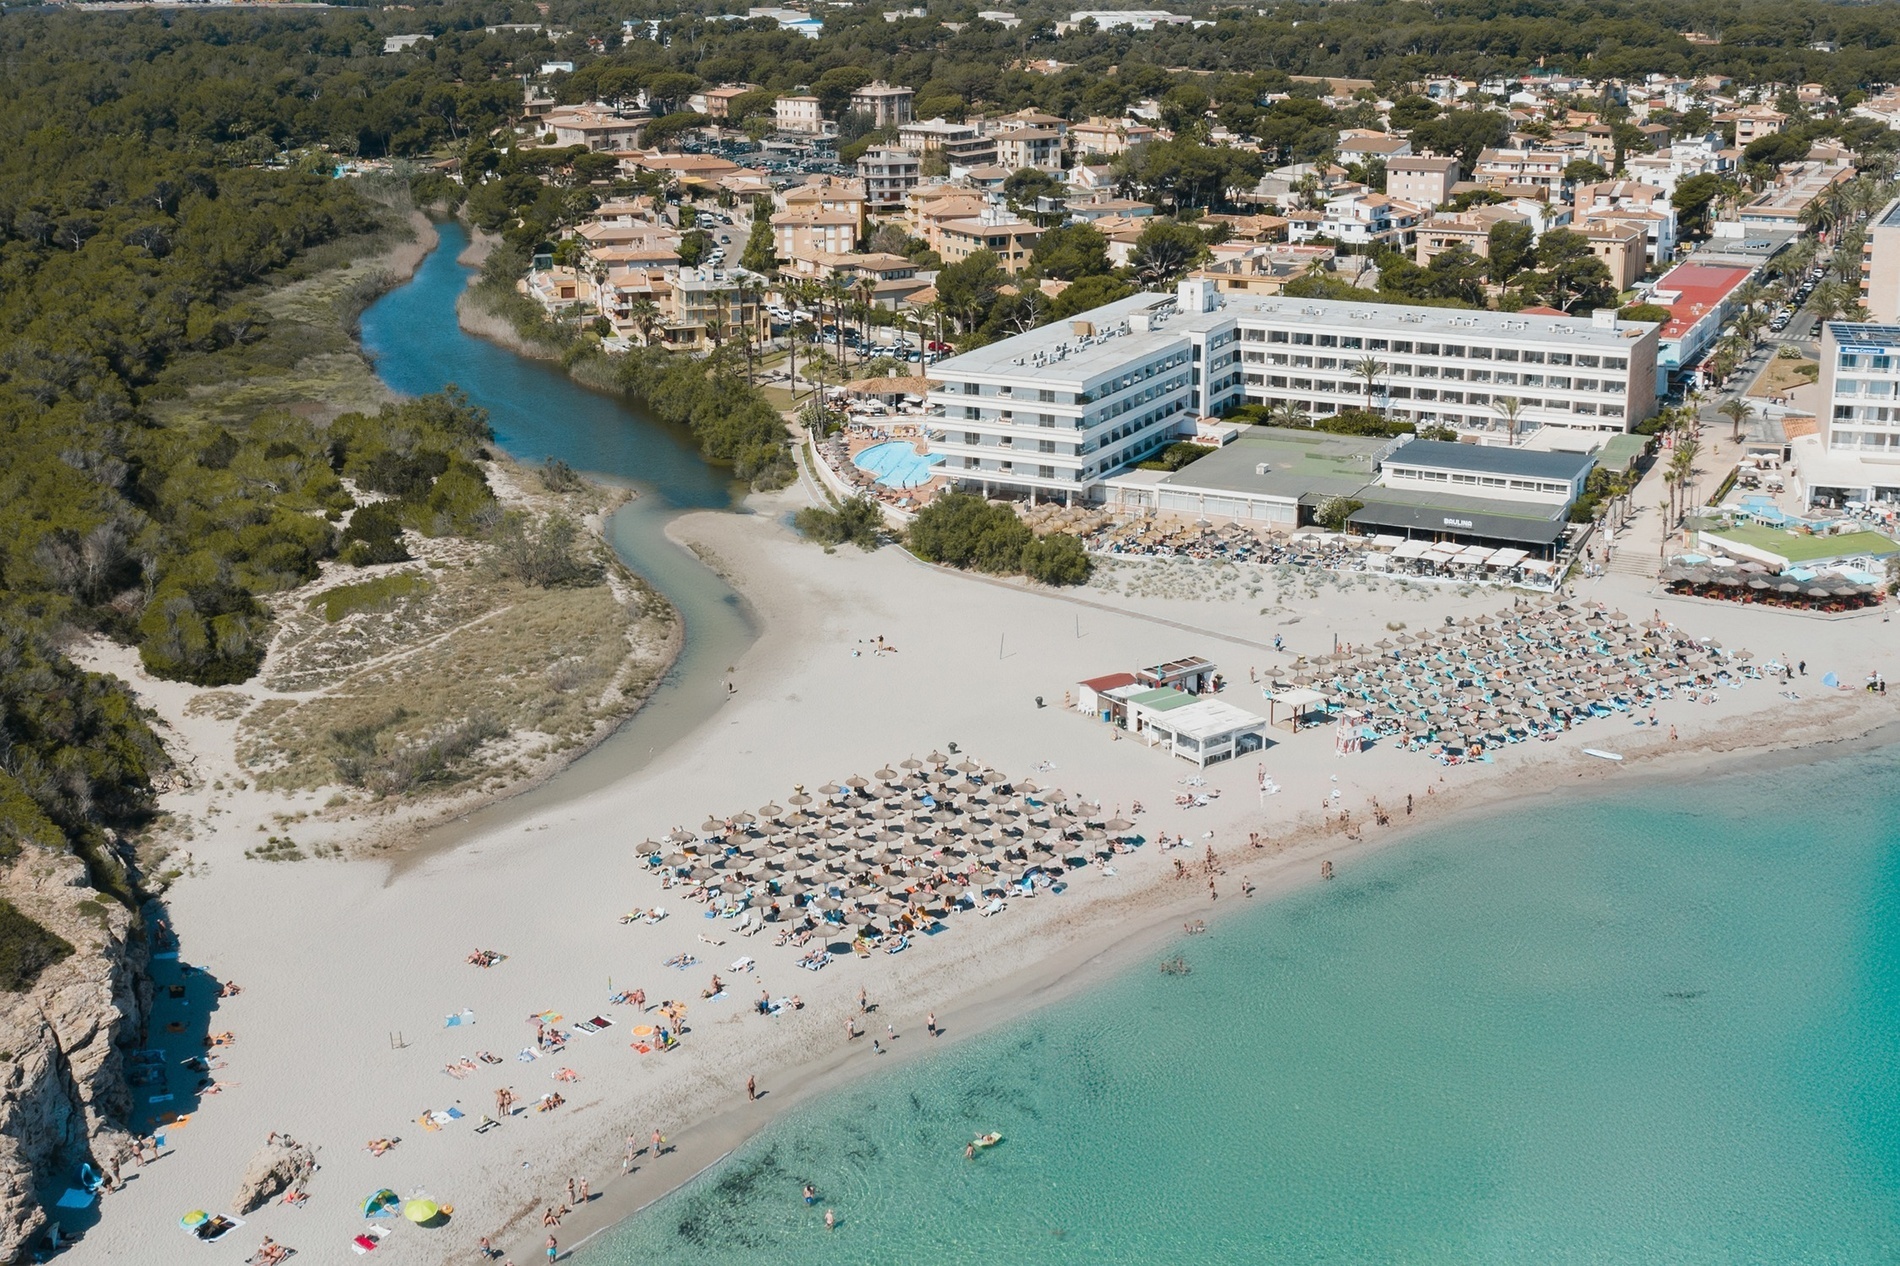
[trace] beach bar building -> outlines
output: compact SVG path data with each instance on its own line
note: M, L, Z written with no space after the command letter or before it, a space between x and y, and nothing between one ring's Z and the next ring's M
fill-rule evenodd
M1198 656L1191 656L1138 670L1134 678L1152 688L1173 688L1196 694L1214 690L1217 673L1214 662Z
M1153 687L1138 682L1134 674L1124 673L1109 674L1078 682L1076 709L1105 721L1126 725L1127 717L1126 700L1131 694L1145 693Z
M1127 702L1131 720L1130 729L1151 746L1165 747L1174 755L1203 767L1265 746L1266 719L1220 700L1194 696L1173 689L1162 689L1131 697Z

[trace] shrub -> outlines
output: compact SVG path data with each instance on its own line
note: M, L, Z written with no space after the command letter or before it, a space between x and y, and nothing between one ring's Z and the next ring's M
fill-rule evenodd
M386 611L404 598L427 593L433 589L433 583L426 577L414 572L405 572L379 577L369 581L337 587L317 595L310 600L310 609L322 613L327 622L335 623L349 615L361 611Z
M1141 469L1176 471L1215 451L1215 447L1182 441L1170 445L1154 458L1139 464Z
M1086 583L1092 571L1092 564L1078 538L1070 534L1058 533L1033 540L1024 547L1022 558L1022 571L1030 578L1049 585L1077 585Z
M835 510L819 507L809 507L798 511L794 518L794 526L807 538L827 546L851 543L868 552L876 549L880 543L885 527L883 516L877 504L862 495L846 501Z
M908 538L912 550L923 559L952 566L1002 573L1019 571L1023 550L1033 534L1008 507L991 504L979 496L965 493L949 493L938 497L918 513L910 528Z
M1363 502L1349 497L1335 496L1328 499L1317 508L1315 515L1315 522L1331 531L1338 532L1345 531L1353 514L1364 506Z
M343 547L341 557L344 562L357 567L388 564L407 560L412 557L403 542L401 524L397 516L386 503L373 503L356 509L342 535Z
M558 493L571 491L580 487L583 481L568 463L563 460L551 456L546 458L539 472L542 484L548 491Z
M577 558L573 549L579 530L572 520L561 514L552 514L537 524L520 511L510 511L503 515L493 537L492 556L502 571L523 583L546 589L561 586L594 584L600 579L599 568Z
M1618 317L1624 320L1643 322L1666 323L1671 319L1672 313L1670 309L1661 305L1646 303L1633 303L1618 310Z

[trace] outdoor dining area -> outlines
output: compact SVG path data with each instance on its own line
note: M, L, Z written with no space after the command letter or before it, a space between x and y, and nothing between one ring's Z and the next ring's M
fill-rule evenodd
M1667 698L1693 698L1780 670L1780 665L1757 665L1748 649L1730 651L1714 640L1693 638L1661 618L1635 623L1624 613L1598 605L1578 605L1545 599L1477 618L1468 616L1420 635L1402 632L1371 644L1269 670L1263 677L1262 693L1279 705L1311 712L1319 695L1327 718L1352 728L1354 740L1391 742L1451 764L1484 759L1498 748L1535 739L1549 740L1583 722L1634 713Z
M710 918L733 920L743 926L778 927L778 944L848 940L863 953L874 947L897 953L916 934L935 934L954 914L1000 914L1006 897L1036 895L1091 864L1106 868L1111 857L1140 843L1132 821L1030 780L1011 781L980 762L934 753L808 791L798 786L782 806L776 803L704 821L697 830L680 828L640 846L645 863L670 888L684 885Z
M1119 557L1166 558L1278 565L1315 566L1335 570L1366 570L1368 548L1342 535L1306 530L1291 532L1230 523L1219 525L1186 522L1176 519L1137 516L1110 519L1082 535L1083 547L1091 553Z
M1777 574L1765 565L1753 562L1721 565L1711 562L1678 562L1663 568L1658 577L1670 593L1714 600L1833 613L1847 612L1878 606L1884 597L1880 586L1854 581L1832 572L1814 573L1807 580L1785 573Z

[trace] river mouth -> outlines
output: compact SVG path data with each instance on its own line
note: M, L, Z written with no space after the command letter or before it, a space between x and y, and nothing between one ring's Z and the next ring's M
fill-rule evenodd
M705 461L686 432L646 416L621 399L583 387L552 363L534 360L468 333L457 322L456 305L475 270L458 261L469 241L467 227L453 220L437 222L440 241L407 282L383 296L361 315L361 340L381 380L393 390L411 397L454 387L488 412L497 447L524 465L555 457L589 476L633 489L637 495L608 520L607 539L621 561L652 585L679 612L684 636L676 661L639 711L588 753L535 788L427 831L398 863L398 870L485 831L509 825L604 788L638 771L711 718L726 701L725 674L757 639L757 623L743 598L714 571L667 535L668 524L682 513L700 510L739 512L745 487Z

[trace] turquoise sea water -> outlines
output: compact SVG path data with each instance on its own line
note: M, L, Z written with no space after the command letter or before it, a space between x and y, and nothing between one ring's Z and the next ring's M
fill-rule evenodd
M1291 1262L1867 1263L1900 1261L1900 750L1767 774L1751 773L1605 799L1547 801L1458 825L1344 867L1335 882L1243 911L1222 900L1210 933L1159 951L1139 969L1056 1007L846 1089L786 1117L713 1171L581 1251L582 1266L642 1263ZM963 1143L992 1128L1007 1140L970 1163ZM1180 951L1192 966L1186 978L1160 975L1159 958ZM798 1196L808 1180L824 1197L811 1209ZM827 1205L842 1219L830 1235L821 1223Z

